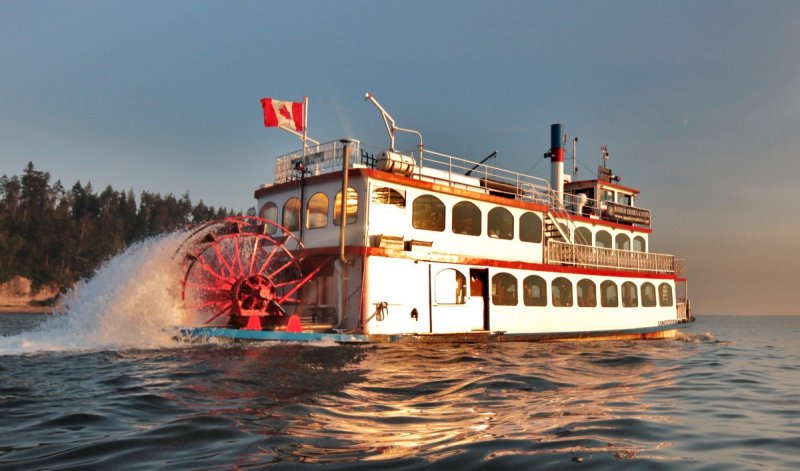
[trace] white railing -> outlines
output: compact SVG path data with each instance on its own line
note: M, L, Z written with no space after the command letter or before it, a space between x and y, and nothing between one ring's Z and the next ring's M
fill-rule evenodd
M280 156L276 158L275 171L275 184L285 183L299 179L300 171L296 166L306 160L304 165L307 177L330 173L336 171L341 171L343 163L343 150L346 144L350 146L350 159L351 165L359 161L360 149L360 142L355 140L342 141L338 140L308 147L305 151L301 150Z
M667 273L675 273L675 259L673 255L639 252L559 242L550 240L545 248L547 263L584 267L618 269L642 272Z
M516 199L536 202L550 206L548 194L551 190L548 181L540 178L508 170L429 150L425 150L421 156L419 152L413 152L408 154L415 158L418 166L412 177L420 179L431 179L442 180L440 183L452 186L471 186L475 189L485 193L496 194ZM434 175L424 172L425 167L441 171Z

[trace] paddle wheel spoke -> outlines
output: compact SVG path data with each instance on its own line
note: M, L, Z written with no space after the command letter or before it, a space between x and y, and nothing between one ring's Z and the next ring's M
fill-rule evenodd
M186 281L184 284L189 287L196 288L200 290L211 291L217 291L222 290L226 292L230 290L231 284L226 282L225 284L212 285L197 283Z
M275 255L279 252L279 249L277 245L276 245L267 258L256 273L261 273L265 271Z
M230 306L223 309L221 310L205 321L206 324L208 324L215 320L220 316L227 313L229 314Z
M225 278L220 274L216 273L210 265L206 261L201 258L198 258L197 261L203 269L204 271L220 281L225 282L230 282Z
M235 269L237 262L239 266L238 273L234 276L240 277L244 275L244 270L242 265L240 248L239 245L239 237L233 237L234 246L235 252L233 263Z
M221 265L225 267L228 271L229 276L234 276L234 274L233 270L222 255L220 251L219 247L216 243L213 247L215 253Z
M276 277L284 270L296 262L293 259L288 261L283 265L274 271L269 275L269 279L271 280Z
M247 275L254 275L253 270L261 239L259 238L255 238L251 256L248 268Z
M186 308L189 309L198 309L216 305L225 304L216 299L197 304L193 305L187 305Z

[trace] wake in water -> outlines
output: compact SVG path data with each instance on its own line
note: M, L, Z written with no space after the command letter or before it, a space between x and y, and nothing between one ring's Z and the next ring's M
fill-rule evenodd
M104 264L91 279L80 283L65 295L65 301L58 310L63 314L55 314L35 330L8 337L0 336L0 355L56 351L118 350L134 348L159 348L174 345L170 328L181 323L183 312L179 289L180 271L172 257L176 249L186 236L182 231L149 239L134 245Z

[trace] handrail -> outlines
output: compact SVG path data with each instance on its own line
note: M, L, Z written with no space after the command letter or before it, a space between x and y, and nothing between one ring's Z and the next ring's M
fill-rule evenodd
M584 267L615 269L630 271L672 274L676 273L675 257L673 255L643 252L635 252L624 250L590 246L586 245L566 243L551 240L545 250L547 263Z

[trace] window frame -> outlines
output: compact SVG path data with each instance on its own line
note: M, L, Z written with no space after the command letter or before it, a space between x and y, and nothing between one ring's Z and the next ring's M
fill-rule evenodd
M329 218L329 206L330 200L327 194L323 192L317 192L310 197L306 205L306 229L317 229L327 227ZM324 205L320 206L317 206L316 210L312 214L312 204L317 200L321 198L324 198ZM312 222L316 219L315 216L321 216L325 218L320 220L323 222ZM324 212L319 211L320 208L324 208Z
M493 306L517 306L519 302L517 279L515 276L507 272L498 272L493 275L491 279L491 301ZM509 293L510 299L506 300L505 297L502 297L496 292L507 287L514 287ZM507 283L500 285L504 279L509 283Z
M446 227L446 207L443 201L434 195L428 194L422 194L413 199L412 206L412 226L414 229L423 230L434 232L443 232ZM440 223L437 218L441 218ZM428 214L422 214L423 212ZM431 217L436 216L436 218Z
M576 295L578 307L597 307L597 288L596 283L592 280L587 278L583 278L576 283Z

